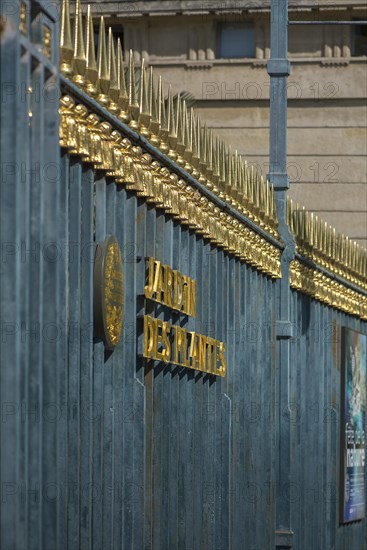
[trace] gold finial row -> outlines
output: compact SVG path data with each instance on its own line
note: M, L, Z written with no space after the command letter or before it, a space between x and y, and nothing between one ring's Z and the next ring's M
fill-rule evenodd
M60 50L62 72L121 120L141 134L222 200L233 207L270 234L277 235L277 220L274 188L251 166L237 152L226 146L223 140L204 124L179 94L175 96L170 85L165 98L161 76L155 81L152 67L147 71L144 58L138 71L135 67L133 50L129 51L126 68L120 39L115 44L111 27L106 34L104 18L100 17L97 59L95 54L94 31L91 9L88 5L85 21L82 15L80 0L76 0L72 33L70 15L69 0L63 0L62 10ZM295 235L300 252L312 260L362 286L366 287L367 267L367 254L365 249L341 235L315 215L288 200L288 221Z
M288 198L287 205L287 218L291 230L295 235L299 251L304 255L313 261L357 284L364 287L367 286L367 250L344 235L336 232L336 229L313 213L301 207Z
M104 18L100 17L97 59L95 55L93 22L90 5L87 9L86 19L84 23L80 4L80 0L76 0L73 26L74 32L72 37L69 4L69 0L63 0L62 11L61 42L61 71L79 86L83 88L116 116L143 135L219 197L273 235L277 234L277 225L274 195L268 182L258 175L253 167L249 167L236 150L234 154L218 136L214 137L212 131L203 125L192 109L187 108L185 100L178 95L174 96L172 86L168 87L166 100L163 93L162 78L155 82L152 67L150 67L148 79L144 58L138 74L135 68L133 53L130 49L126 70L120 40L115 46L111 27L109 27L107 41ZM83 24L86 30L84 35Z
M110 124L82 104L77 104L70 96L64 95L61 100L60 144L72 154L78 155L82 160L91 164L98 170L102 170L118 184L123 184L125 188L166 213L198 234L203 236L210 242L272 277L277 279L280 275L280 250L254 229L236 219L182 179L155 161L138 146L134 145Z

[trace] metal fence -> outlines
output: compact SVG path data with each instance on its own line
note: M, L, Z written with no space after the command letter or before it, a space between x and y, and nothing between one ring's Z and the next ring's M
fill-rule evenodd
M338 307L325 305L330 296L291 291L291 309L289 401L278 401L283 387L277 357L277 313L281 279L259 267L266 255L256 239L246 252L253 260L238 257L229 237L210 238L110 175L108 170L82 157L77 144L59 148L59 89L132 139L138 134L142 155L147 152L215 203L220 210L242 224L244 217L222 199L217 199L166 154L151 148L143 136L111 118L111 113L71 82L58 74L58 15L47 2L8 2L1 26L1 148L0 229L2 262L0 267L1 363L1 547L7 550L99 548L252 550L274 548L277 506L290 506L294 549L361 549L367 545L366 520L340 526L338 517L339 489L340 353L342 325L367 333L367 326L360 315L347 314L342 299ZM224 377L162 362L148 362L140 355L144 314L226 343L226 373ZM110 234L115 235L122 251L124 275L124 318L122 339L112 353L93 337L94 245ZM148 257L152 257L196 281L196 317L168 311L164 305L144 299ZM275 251L283 246L276 236L247 218L246 226ZM289 478L279 486L278 466L285 455L289 460ZM285 452L281 422L289 432L291 445ZM356 279L354 288L363 303L364 295ZM322 269L308 260L308 269Z

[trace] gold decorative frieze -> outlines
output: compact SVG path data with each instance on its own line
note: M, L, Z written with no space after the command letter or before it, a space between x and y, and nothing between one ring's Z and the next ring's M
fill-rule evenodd
M347 237L336 232L336 230L313 213L306 210L298 205L294 205L292 200L288 199L287 208L287 216L291 231L295 234L298 252L304 257L335 275L339 276L361 288L367 290L367 254L365 249Z
M307 294L315 299L349 314L357 316L367 321L367 296L362 295L358 292L344 285L332 278L327 276L322 272L308 267L298 261L291 262L290 278L291 288Z
M62 96L60 110L60 145L65 148L72 154L78 155L86 162L93 164L96 169L104 170L107 176L113 177L117 184L123 184L127 189L163 210L197 233L206 237L209 241L274 278L280 277L280 250L251 228L223 211L199 191L159 164L139 147L135 146L127 139L83 105L75 103L71 96Z

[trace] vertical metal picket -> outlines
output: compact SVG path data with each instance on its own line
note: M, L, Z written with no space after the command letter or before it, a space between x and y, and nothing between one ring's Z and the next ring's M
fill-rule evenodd
M80 406L81 410L80 425L80 435L81 439L80 450L80 486L81 490L80 507L80 544L82 548L92 547L92 491L86 489L91 486L93 478L92 463L92 435L94 419L93 394L93 277L94 243L94 171L88 164L83 170L81 181L81 245L80 249L81 255L81 274L80 307L81 311L80 326Z
M3 90L3 99L0 104L1 128L7 128L6 132L1 132L1 160L2 166L0 196L0 236L2 244L0 302L0 317L2 332L0 347L0 362L1 376L0 391L1 403L5 405L6 416L0 427L1 486L7 488L1 505L0 528L1 546L10 548L22 543L24 533L6 528L14 522L19 526L27 513L26 509L22 509L17 494L19 488L18 479L24 479L27 462L18 464L18 453L26 450L20 441L22 430L19 416L15 414L26 389L22 389L20 367L25 365L21 358L20 340L16 333L20 329L21 315L25 313L19 300L21 268L20 257L16 251L21 233L20 226L16 223L19 219L21 182L19 173L20 157L20 135L22 130L28 135L27 119L19 120L19 126L15 124L20 104L19 90L20 82L19 60L20 54L19 38L16 30L19 24L19 15L16 8L16 2L11 2L7 5L14 9L14 16L7 15L6 26L2 31L0 54L0 73ZM11 213L11 217L5 216L6 212Z

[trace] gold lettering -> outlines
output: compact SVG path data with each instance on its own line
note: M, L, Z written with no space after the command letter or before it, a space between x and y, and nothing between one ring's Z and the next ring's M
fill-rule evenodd
M144 357L154 359L154 342L156 339L155 330L156 326L153 318L149 316L145 315L144 318L144 348L143 355Z
M185 275L183 276L182 277L184 282L183 287L183 303L182 310L188 315L190 314L189 299L189 289L190 279Z
M165 359L165 348L161 349L161 345L163 341L162 328L163 330L163 321L160 319L155 319L155 321L157 328L156 332L157 336L155 344L155 358L160 361Z
M224 355L226 351L226 346L224 342L219 342L219 358L221 362L221 364L218 370L218 374L220 374L220 376L225 377L226 373L226 367L227 367L225 355Z
M153 288L153 292L155 295L155 299L159 302L161 302L161 295L163 290L162 285L162 269L161 262L159 261L155 261L155 274Z
M198 334L198 369L204 372L206 372L206 337L200 334L199 336Z
M146 298L151 299L168 306L179 311L183 311L186 315L196 316L196 281L186 275L182 275L178 270L172 270L171 266L162 265L160 261L155 260L149 257L148 283L144 288L144 294Z
M198 356L197 337L196 333L194 332L190 332L191 337L189 353L189 356L191 360L190 363L190 367L194 369L197 369Z
M189 332L184 328L179 326L173 326L168 322L145 315L144 320L143 357L191 368L216 375L225 376L227 367L225 355L226 349L226 344L193 331ZM149 258L148 281L144 288L145 297L156 301L192 317L196 317L196 295L197 285L196 281L187 276L156 260ZM116 280L110 289L111 299L122 291L118 281L116 271ZM114 270L111 277L115 275ZM224 234L219 236L224 238Z
M151 299L153 296L153 285L154 271L154 267L155 263L153 258L149 258L149 264L148 281L148 285L146 285L144 289L144 293L146 298Z
M178 326L174 326L174 363L189 368L190 364L187 358L187 333L186 329Z
M207 337L208 348L207 352L208 362L207 371L213 374L217 373L215 369L217 360L216 349L217 342L214 338Z
M167 306L172 307L172 283L173 273L172 269L168 266L164 266L164 302Z
M171 329L171 325L167 322L163 322L162 333L162 339L165 346L164 357L163 359L165 363L169 363L170 362L171 352L171 344L168 337Z
M183 291L182 277L181 275L178 271L174 270L173 272L174 282L174 300L173 307L178 310L182 309Z

